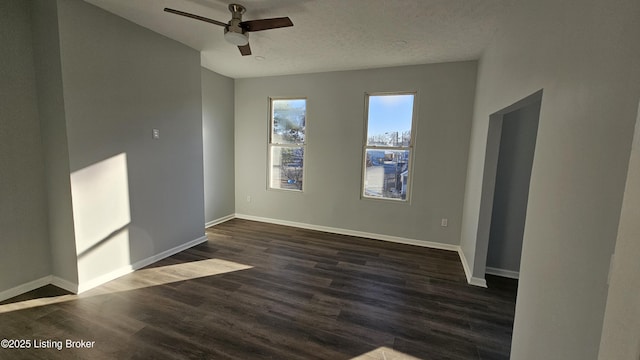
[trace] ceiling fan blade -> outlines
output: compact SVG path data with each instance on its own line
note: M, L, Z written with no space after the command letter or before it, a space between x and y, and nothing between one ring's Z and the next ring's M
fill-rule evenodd
M247 56L252 54L251 51L250 46L247 42L247 44L242 46L238 46L239 49L242 56Z
M167 12L187 17L206 22L225 27L225 29L228 25L229 24L215 20L204 17L197 15L181 11L169 8L164 8L164 11Z
M240 26L246 31L250 32L259 31L278 28L294 26L289 17L281 17L279 18L275 18L254 20L244 21L240 23Z

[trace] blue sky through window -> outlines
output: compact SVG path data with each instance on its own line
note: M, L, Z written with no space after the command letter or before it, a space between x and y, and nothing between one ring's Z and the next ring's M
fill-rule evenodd
M414 94L403 94L401 95L371 95L369 98L368 121L368 132L367 137L398 132L400 133L411 130Z

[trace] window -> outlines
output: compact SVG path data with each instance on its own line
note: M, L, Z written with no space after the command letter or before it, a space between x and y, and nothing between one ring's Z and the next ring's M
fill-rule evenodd
M411 178L411 162L414 143L414 106L416 93L394 93L390 94L366 94L366 137L363 149L363 177L362 196L366 198L387 199L399 201L406 201L409 197Z
M269 187L275 189L303 191L304 156L306 144L305 134L306 112L306 99L302 98L292 99L272 99L270 101L270 110L269 157Z

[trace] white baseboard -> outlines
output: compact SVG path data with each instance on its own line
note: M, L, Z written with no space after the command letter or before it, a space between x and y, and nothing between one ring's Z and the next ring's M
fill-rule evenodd
M355 236L391 242L424 247L452 251L456 251L460 257L468 284L485 288L487 288L486 280L482 278L473 277L464 254L460 246L413 239L404 238L386 235L358 231L346 229L322 226L276 219L255 216L243 214L235 214L235 218L276 224L326 232L344 235Z
M165 258L176 254L180 252L200 244L207 242L208 239L205 234L201 237L175 247L164 251L158 254L145 259L139 261L131 265L133 271L145 267Z
M125 275L130 273L134 270L131 264L117 269L87 281L81 281L77 288L78 289L77 293L79 294L86 291Z
M452 251L458 251L460 246L427 241L404 238L393 236L359 231L347 229L330 227L304 223L255 216L242 214L235 214L236 219L237 218L248 220L275 224L300 228L325 232L343 235L353 236L404 244L424 247Z
M3 301L36 289L51 283L51 276L49 275L14 287L1 292L0 293L0 301Z
M77 294L81 293L110 281L144 267L182 251L207 241L207 237L203 236L199 238L177 246L142 260L130 265L125 266L88 281L77 284L54 275L50 275L28 282L7 290L0 292L0 302L36 289L46 285L51 284L68 291Z
M226 216L225 216L205 223L205 228L210 228L208 227L214 226L232 219L236 217L236 215L235 214L231 214Z
M477 277L471 277L468 281L469 284L472 285L480 287L486 288L488 287L486 281L486 279Z
M460 247L458 251L458 254L464 270L466 278L467 278L467 281L469 284L472 276L472 273L470 269L465 255L461 247Z
M50 280L50 284L51 284L68 291L77 294L78 292L78 288L79 288L78 284L72 282L54 275L52 275Z
M81 293L113 280L149 265L170 256L207 241L206 235L199 238L177 246L173 248L164 251L160 253L141 260L129 265L120 268L98 277L79 284L77 293Z
M508 270L490 267L486 267L486 274L487 274L504 277L514 279L519 279L519 272L515 271Z
M467 280L468 284L480 287L487 288L486 280L482 278L473 277L472 273L465 255L461 248L459 248L458 252Z

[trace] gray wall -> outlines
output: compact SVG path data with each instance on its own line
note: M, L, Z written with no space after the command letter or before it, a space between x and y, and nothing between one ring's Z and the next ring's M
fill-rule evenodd
M635 127L634 141L630 159L625 191L615 251L615 259L612 269L603 328L600 351L598 360L636 359L640 358L640 293L637 289L640 289L640 245L640 213L640 108Z
M111 224L112 216L120 215L106 211L113 205L109 199L101 199L98 192L81 194L97 199L78 199L75 192L73 199L77 250L83 244L95 245L78 260L79 281L82 285L116 270L203 236L204 210L202 140L202 110L200 57L198 52L84 2L73 0L59 0L58 8L61 65L69 155L69 166L72 178L78 171L95 168L98 177L106 174L98 171L106 159L123 159L117 155L125 154L123 177L124 188L120 200L129 201L129 222ZM105 229L103 234L91 234L97 238L86 239L81 237L80 227ZM154 128L160 130L160 140L153 140L151 135ZM78 208L81 203L90 204L93 209ZM125 251L129 259L121 258Z
M515 272L519 272L530 180L537 132L540 107L540 103L536 103L504 115L503 119L500 146L497 166L496 179L487 258L487 267Z
M40 127L38 119L36 86L33 59L32 36L30 21L29 3L21 0L0 1L0 47L2 51L0 58L0 241L2 247L0 254L0 292L33 280L49 275L51 271L48 238L44 173Z
M460 227L469 136L476 77L476 62L459 62L429 65L248 79L237 79L235 85L235 148L236 212L241 214L370 233L451 244L459 244ZM364 138L364 92L384 92L418 90L417 130L411 204L361 199L362 146ZM307 97L307 148L305 156L305 189L303 193L267 190L267 139L270 97ZM449 228L440 228L440 218L449 218Z
M513 338L512 359L550 359L577 360L597 358L601 335L607 290L606 281L617 232L629 152L640 91L640 43L636 40L640 30L640 2L620 0L613 1L581 0L563 1L544 0L535 2L520 0L512 5L493 41L485 51L479 63L478 80L469 155L461 246L475 276L484 277L484 266L478 267L476 244L487 131L490 115L544 88L536 149L532 173L522 255Z
M203 144L204 172L204 182L205 222L210 223L235 213L234 155L234 80L220 75L202 67Z
M32 18L33 24L34 53L38 95L38 108L42 133L42 139L46 176L47 210L49 230L49 242L51 250L52 274L70 284L78 284L77 264L69 172L69 155L68 151L60 58L57 9L57 3L49 0L38 0L33 2Z

